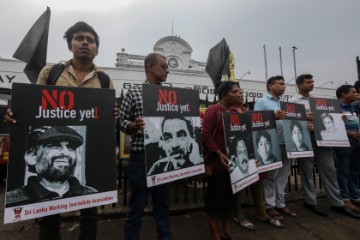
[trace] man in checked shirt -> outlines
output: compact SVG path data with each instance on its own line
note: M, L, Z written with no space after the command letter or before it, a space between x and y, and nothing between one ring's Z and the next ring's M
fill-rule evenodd
M142 96L142 85L137 85L128 90L121 105L120 120L120 128L126 134L130 134L132 139L131 144L131 150L128 168L128 172L129 184L131 189L131 193L128 210L125 221L124 240L140 240L141 223L144 210L147 204L147 199L150 193L152 194L152 201L158 239L167 240L171 240L171 233L169 215L170 189L170 184L164 184L149 188L147 188L146 182L145 161L144 140L143 133L145 125L142 114L143 107ZM159 85L166 80L169 72L165 57L156 53L151 53L146 57L144 62L146 78L145 83L150 84L155 84Z

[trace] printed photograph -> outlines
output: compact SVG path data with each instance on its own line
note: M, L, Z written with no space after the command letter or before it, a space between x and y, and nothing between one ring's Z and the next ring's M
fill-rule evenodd
M230 154L229 162L231 178L232 182L238 181L252 174L257 172L256 162L253 149L251 140L246 138L241 138L237 136L234 136L229 139L231 139Z
M310 136L308 129L307 123L306 121L296 120L284 120L283 122L285 138L287 152L299 152L312 151L312 146Z
M66 198L99 192L94 188L86 185L86 178L85 174L86 162L85 150L86 146L86 126L44 126L31 128L26 138L25 149L23 157L24 164L26 165L24 175L24 185L12 190L6 192L6 206L21 205L62 198Z
M270 129L266 130L261 130L252 132L255 149L255 156L258 162L258 166L268 165L278 161L281 161L279 144L276 129Z
M144 139L146 157L147 175L154 175L179 169L181 169L196 165L203 164L202 148L200 134L200 117L195 117L170 116L166 117L150 117L144 118L146 127L144 133L145 141Z

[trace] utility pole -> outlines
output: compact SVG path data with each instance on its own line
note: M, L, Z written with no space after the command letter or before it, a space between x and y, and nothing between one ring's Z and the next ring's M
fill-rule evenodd
M280 75L283 76L283 72L282 59L282 50L281 49L283 48L279 47L279 51L280 63Z
M266 46L265 43L263 47L264 49L264 55L265 69L265 77L266 77L265 81L267 81L268 77L267 61L266 52Z
M296 65L295 49L296 51L298 48L294 46L292 47L293 51L293 55L294 67L294 72L295 80L297 78Z

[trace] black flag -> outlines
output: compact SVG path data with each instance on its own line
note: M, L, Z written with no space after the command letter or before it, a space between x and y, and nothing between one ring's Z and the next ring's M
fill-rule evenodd
M32 84L37 82L38 75L41 70L46 64L48 37L49 30L50 16L51 12L48 6L47 9L39 18L34 24L28 32L13 55L14 58L18 59L27 63L25 67L24 72Z
M221 79L223 75L227 75L229 79L230 77L230 50L228 45L227 44L225 39L223 38L219 43L212 48L210 49L209 53L206 67L206 71L209 75L212 80L215 87L216 87L217 83L221 82Z

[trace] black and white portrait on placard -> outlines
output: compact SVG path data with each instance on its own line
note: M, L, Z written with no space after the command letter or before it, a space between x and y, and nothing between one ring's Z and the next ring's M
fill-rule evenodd
M325 112L320 114L320 123L321 128L320 135L322 140L348 140L346 132L344 125L344 122L341 117L341 114L337 113L327 113Z
M24 186L15 189L6 193L6 202L7 206L33 203L55 199L64 198L99 192L96 189L86 185L86 178L85 174L86 160L85 152L86 140L86 126L43 126L31 128L25 142L24 164L26 164L24 180Z
M305 121L293 120L289 120L289 121L282 123L284 124L284 128L288 128L286 132L287 134L285 136L286 141L290 143L289 146L289 152L299 152L308 151L312 150L312 146L310 137L309 133L307 129L307 122Z
M147 175L153 175L175 170L185 168L203 163L203 158L201 155L200 147L198 143L200 140L200 121L199 117L184 117L180 115L179 116L155 117L151 117L145 118L145 125L147 126L144 133L145 139L145 147L147 166L148 166Z
M232 182L239 181L237 180L245 178L248 176L254 174L257 170L256 161L254 157L254 152L252 148L252 142L248 141L250 140L234 136L231 148L229 163L230 169L230 174Z
M272 164L276 162L281 161L280 154L279 144L276 129L269 129L265 130L261 130L254 132L253 133L253 140L254 142L256 159L258 160L258 166L260 166Z

